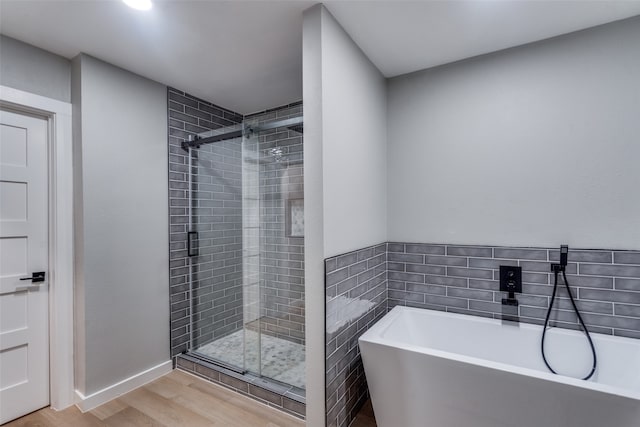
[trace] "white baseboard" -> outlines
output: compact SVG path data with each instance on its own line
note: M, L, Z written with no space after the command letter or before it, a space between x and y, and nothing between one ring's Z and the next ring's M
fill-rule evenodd
M83 412L89 411L103 404L154 380L172 371L172 362L169 360L147 370L137 374L119 382L94 393L88 396L84 396L83 394L76 390L79 400L76 406Z

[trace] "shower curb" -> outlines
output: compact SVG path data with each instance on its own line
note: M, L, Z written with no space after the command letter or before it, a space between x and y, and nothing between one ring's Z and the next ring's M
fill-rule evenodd
M269 406L301 419L305 419L306 405L304 390L272 381L250 374L241 374L207 362L187 354L181 354L176 357L176 368L192 374L251 398Z

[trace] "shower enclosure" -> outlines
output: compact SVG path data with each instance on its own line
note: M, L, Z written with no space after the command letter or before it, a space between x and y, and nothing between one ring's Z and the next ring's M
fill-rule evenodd
M189 162L188 227L189 292L191 306L189 354L240 373L248 373L302 389L305 387L304 284L303 162L301 105L246 117L242 123L202 133L183 144Z

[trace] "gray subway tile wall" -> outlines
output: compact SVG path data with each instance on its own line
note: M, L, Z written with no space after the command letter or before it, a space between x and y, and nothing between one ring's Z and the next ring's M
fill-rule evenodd
M554 248L513 248L482 246L430 245L430 251L445 254L440 256L422 255L415 256L415 244L390 243L388 258L399 262L389 263L389 308L398 305L403 305L499 318L503 315L502 299L504 295L499 289L499 265L518 265L522 266L523 293L516 296L520 303L518 310L520 321L539 324L544 321L553 287L554 277L550 270L550 264L558 260L558 250ZM615 303L640 304L640 265L640 252L601 250L570 250L567 277L578 306L588 327L595 332L638 338L640 334L640 320L636 310L617 307ZM559 291L551 318L554 325L574 329L579 327L563 285ZM445 270L430 270L444 266Z
M326 397L326 423L328 427L348 426L355 418L359 409L369 396L358 344L358 338L387 312L387 245L384 243L325 260L326 282Z
M544 322L553 288L553 275L550 270L550 264L559 260L558 250L554 248L522 248L390 242L325 260L325 283L327 302L326 365L327 426L348 426L368 395L357 343L358 337L395 305L401 305L499 319L505 316L511 320L515 313L522 322L540 324ZM573 296L589 330L593 332L640 339L640 251L590 250L569 250L567 276ZM516 295L520 305L516 309L500 304L504 294L499 289L499 265L520 265L523 270L523 293ZM561 278L560 285L551 318L554 326L579 330L578 321ZM367 313L353 318L342 318L334 313L358 313L339 306L341 301L354 307L369 307ZM369 306L372 300L371 286L378 286L384 276L386 289L378 288L373 292L378 296L386 294L386 302L377 297L374 306ZM362 270L363 259L367 259L367 267L384 265L387 271L375 270L373 279Z
M241 138L204 145L196 150L192 150L192 186L193 190L192 207L193 230L198 233L194 243L197 247L198 255L191 258L192 262L193 295L194 301L194 347L199 347L242 328L243 320L242 231L242 143Z
M193 259L195 309L194 314L194 335L199 346L242 327L241 198L241 147L238 143L224 142L203 147L193 153L192 164L194 200L192 217L199 234L200 255ZM187 256L188 196L190 181L187 152L180 145L190 135L243 122L243 116L192 96L176 89L168 88L170 241L170 302L171 352L172 358L187 350L190 336L190 318L192 306L189 300L189 260Z

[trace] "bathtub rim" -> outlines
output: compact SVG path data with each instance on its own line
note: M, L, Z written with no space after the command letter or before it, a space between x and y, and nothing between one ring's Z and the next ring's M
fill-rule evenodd
M502 325L502 320L486 318L477 316L404 306L396 306L391 310L385 316L363 333L357 342L364 342L396 349L419 353L438 358L451 360L501 371L518 374L533 378L546 380L565 385L573 386L638 401L640 404L640 391L631 390L613 386L574 378L542 371L460 354L416 345L381 336L403 312L417 312L435 316L461 319L468 321ZM632 342L636 345L640 345L634 338L620 337L603 334L591 333L601 339ZM542 331L542 326L528 323L518 323L518 327ZM567 329L558 332L577 333L582 332Z

